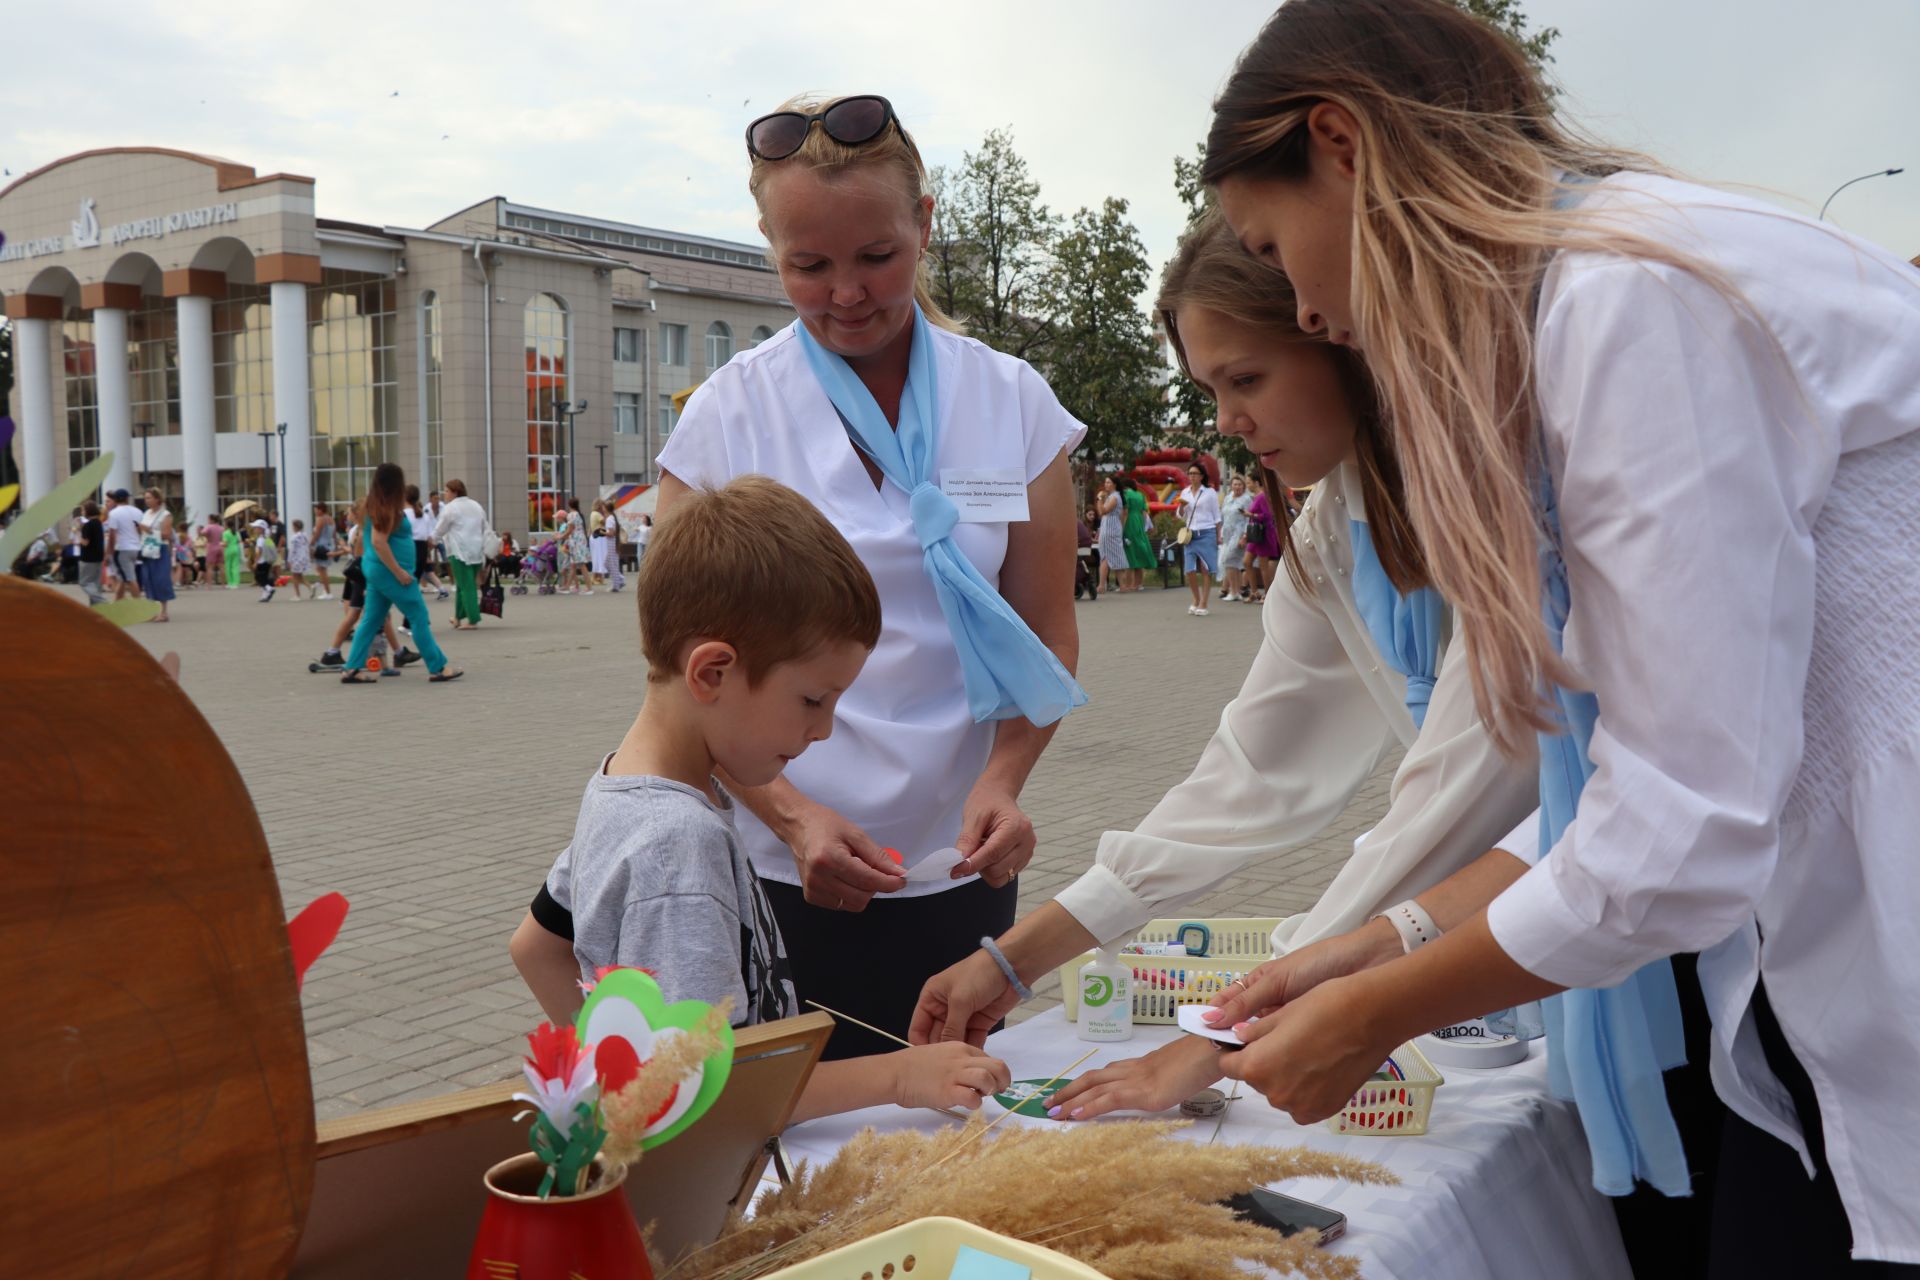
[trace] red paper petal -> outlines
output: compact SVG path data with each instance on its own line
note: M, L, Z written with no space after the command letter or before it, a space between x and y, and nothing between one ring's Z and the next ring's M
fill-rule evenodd
M308 905L287 925L297 990L302 986L305 972L335 939L349 910L349 902L338 892L325 895Z
M602 1083L603 1092L616 1092L634 1079L640 1066L637 1054L629 1040L621 1036L609 1035L599 1041L595 1053L595 1066Z

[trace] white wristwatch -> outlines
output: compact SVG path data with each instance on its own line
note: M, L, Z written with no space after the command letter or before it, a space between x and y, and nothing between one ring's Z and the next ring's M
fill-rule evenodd
M1409 953L1441 936L1441 931L1428 912L1414 900L1409 899L1390 908L1377 918L1386 918L1400 936L1404 952Z

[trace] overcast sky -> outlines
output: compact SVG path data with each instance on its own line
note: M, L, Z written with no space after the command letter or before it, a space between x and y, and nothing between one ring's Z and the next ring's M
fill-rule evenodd
M322 216L418 227L488 195L597 216L757 242L740 133L746 122L794 91L879 92L891 97L932 163L954 163L993 126L1010 126L1049 204L1063 213L1116 194L1128 199L1157 266L1182 225L1169 162L1203 137L1212 94L1272 6L1243 0L1012 0L768 3L645 4L574 0L543 3L190 1L0 6L0 165L15 175L85 148L148 143L214 153L258 168L314 176ZM1907 164L1909 173L1859 184L1834 202L1831 219L1911 257L1920 247L1920 0L1526 0L1533 24L1559 27L1556 70L1572 110L1591 128L1708 181L1757 185L1812 212L1839 182L1868 171Z

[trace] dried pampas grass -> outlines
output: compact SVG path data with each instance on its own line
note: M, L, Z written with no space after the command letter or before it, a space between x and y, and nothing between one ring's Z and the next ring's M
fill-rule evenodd
M1386 1184L1396 1180L1378 1165L1299 1149L1201 1145L1174 1136L1186 1125L1172 1122L1105 1122L1055 1127L1010 1127L983 1141L988 1124L977 1114L968 1124L931 1133L863 1131L822 1168L798 1167L792 1186L762 1194L751 1219L736 1215L718 1241L661 1270L662 1280L750 1280L925 1216L950 1216L1072 1256L1115 1280L1242 1280L1239 1258L1315 1278L1357 1277L1355 1259L1325 1255L1304 1235L1285 1240L1270 1230L1239 1222L1219 1202L1259 1185L1302 1174Z

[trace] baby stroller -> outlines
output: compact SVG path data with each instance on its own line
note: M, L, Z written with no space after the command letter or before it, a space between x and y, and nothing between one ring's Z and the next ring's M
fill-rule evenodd
M555 593L560 575L558 545L554 539L549 538L521 558L519 581L511 590L511 594L522 595L527 593L530 578L538 594L549 595Z

